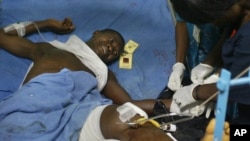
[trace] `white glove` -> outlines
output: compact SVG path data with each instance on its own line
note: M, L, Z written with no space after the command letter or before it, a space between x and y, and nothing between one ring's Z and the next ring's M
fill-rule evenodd
M213 74L211 75L203 81L203 84L206 84L217 83L217 82L219 79L219 74Z
M185 69L185 65L184 67L183 63L177 62L179 63L175 63L172 68L172 73L170 75L168 84L168 88L174 91L175 91L183 86L181 84L182 81Z
M207 77L211 72L212 74L213 68L213 67L209 65L201 63L200 64L194 67L191 71L191 79L193 83L195 83L202 84L206 76Z

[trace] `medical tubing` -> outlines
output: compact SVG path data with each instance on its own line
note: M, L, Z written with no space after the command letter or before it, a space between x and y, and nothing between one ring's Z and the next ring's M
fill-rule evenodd
M159 116L154 116L150 118L146 118L148 119L144 118L145 119L137 121L134 123L140 123L143 122L141 123L147 122L151 122L149 121L154 120L160 118L172 116L176 116L178 114L174 113L166 113L168 114L157 115Z
M178 115L175 113L166 113L168 114L157 115L159 116L154 116L150 118L146 119L147 120L152 120L153 119L154 120L160 118L172 116Z
M34 22L31 23L34 24L35 27L40 36L44 42L48 42L44 37L40 31L36 23Z
M160 126L162 126L170 124L174 124L186 121L193 119L195 116L191 116L177 120L165 123Z

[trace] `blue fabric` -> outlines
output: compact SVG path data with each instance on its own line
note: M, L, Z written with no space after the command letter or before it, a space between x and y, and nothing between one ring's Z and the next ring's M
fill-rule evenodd
M193 35L192 37L194 25L188 23L188 26L189 34L192 34L188 36L191 37L189 51L188 49L188 54L187 58L189 62L189 67L192 68L199 64L200 62L204 61L211 50L213 49L220 38L220 29L210 24L206 24L198 26L199 27L201 32L200 35L200 42L198 45L197 43L193 37Z
M200 63L200 62L204 61L211 50L213 49L220 38L220 29L211 24L207 24L199 25L198 27L200 30L200 43L198 43L195 39L193 35L194 27L195 25L191 23L187 22L186 22L189 38L189 46L187 56L187 60L188 66L190 70ZM182 21L183 23L183 18L182 20L177 14L176 19L178 21Z
M249 46L250 34L250 22L248 22L243 25L237 32L235 36L231 38L226 41L223 47L223 60L225 69L229 70L231 73L233 78L239 74L244 70L250 66L250 50ZM231 100L239 103L246 104L250 105L250 85L246 83L246 85L235 86L230 88L229 98ZM248 74L243 75L247 77Z
M0 102L0 141L70 141L77 141L79 136L80 131L87 117L92 109L99 105L107 104L111 104L111 101L103 98L96 88L97 86L97 82L95 78L88 73L80 71L76 72L72 72L66 69L64 69L57 73L51 73L43 74L34 78L13 94L6 99Z
M119 31L124 37L126 41L131 39L139 44L138 48L135 52L133 58L133 67L131 70L119 69L118 62L111 65L110 69L114 71L120 84L128 91L132 98L137 99L152 98L156 98L159 94L166 86L169 75L171 71L171 68L175 61L175 43L174 26L170 12L166 0L159 0L155 1L149 0L72 0L27 0L23 1L17 0L1 0L0 25L2 27L14 22L31 20L32 21L44 19L49 17L53 18L62 19L65 17L71 17L76 26L76 30L71 34L75 34L85 41L90 38L91 34L96 30L106 28L111 28ZM12 92L16 90L19 83L24 75L23 71L17 71L8 75L6 79L0 79L0 96L4 92ZM2 69L8 65L8 71L13 70L17 70L17 66L28 68L27 66L21 62L14 62L16 57L5 56L5 64L0 64L0 78L5 75L6 71ZM69 35L58 35L48 32L42 34L49 41L56 39L62 41L66 41ZM42 41L41 37L37 34L27 37L35 42ZM16 82L14 84L12 74L17 76L15 78ZM13 85L9 91L9 85ZM0 52L4 53L1 49Z
M17 90L18 87L19 89L20 83L21 83L30 63L30 60L19 58L14 56L3 50L0 50L0 100L6 97L10 94L11 94Z

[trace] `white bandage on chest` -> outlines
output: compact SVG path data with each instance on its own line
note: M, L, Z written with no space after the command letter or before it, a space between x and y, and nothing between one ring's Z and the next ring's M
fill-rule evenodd
M95 52L84 42L77 36L75 35L71 35L67 42L65 43L55 40L49 43L55 47L72 53L86 66L94 73L98 82L98 90L102 91L101 90L103 89L107 82L108 76L108 68Z
M117 110L119 113L119 119L123 122L131 121L129 120L137 114L140 114L138 115L142 116L147 119L148 117L148 116L145 111L144 111L135 105L129 102L126 102L126 103L118 107Z
M26 33L25 27L33 23L29 21L27 21L25 22L15 23L7 26L3 29L5 33L7 33L11 31L16 30L17 33L19 37L23 37Z

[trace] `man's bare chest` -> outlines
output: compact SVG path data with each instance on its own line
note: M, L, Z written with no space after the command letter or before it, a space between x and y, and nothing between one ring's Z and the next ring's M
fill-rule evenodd
M34 65L33 66L29 72L26 78L25 82L38 75L45 73L54 73L58 72L64 68L66 68L73 71L85 71L90 73L93 75L95 74L79 60L76 56L69 52L58 49L54 49L45 53L37 59L34 61Z

